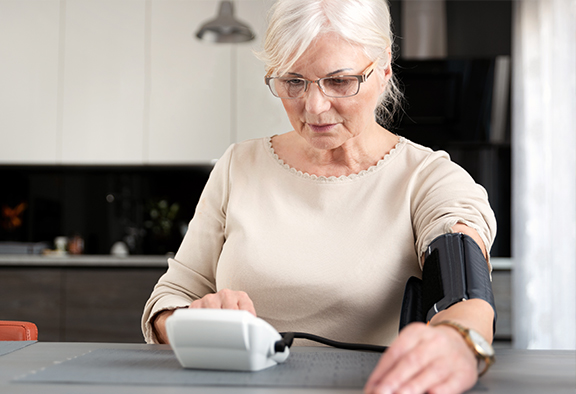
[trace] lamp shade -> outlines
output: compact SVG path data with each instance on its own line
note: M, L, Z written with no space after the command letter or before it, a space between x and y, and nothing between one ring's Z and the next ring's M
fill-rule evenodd
M234 9L231 1L224 0L220 2L219 12L216 18L207 22L202 25L196 34L196 37L205 41L220 43L237 43L249 41L255 38L255 36L248 25L239 21L234 18Z

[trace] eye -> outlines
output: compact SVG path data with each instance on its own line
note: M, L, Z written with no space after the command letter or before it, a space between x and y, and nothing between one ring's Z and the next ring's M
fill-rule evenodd
M329 86L334 87L341 87L346 86L350 84L355 80L354 78L340 77L335 77L331 78L324 79L324 83Z
M290 87L300 87L304 85L305 83L305 81L301 79L297 78L285 78L287 79L283 79L283 83Z

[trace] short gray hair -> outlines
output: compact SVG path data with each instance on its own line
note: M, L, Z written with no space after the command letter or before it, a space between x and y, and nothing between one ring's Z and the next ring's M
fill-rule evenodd
M362 47L367 57L373 61L378 60L378 67L382 69L392 65L392 56L388 57L388 48L392 53L393 45L393 36L391 30L391 21L387 0L277 0L271 9L268 18L268 26L263 45L264 49L257 55L264 61L267 74L281 75L288 71L314 40L318 36L331 32L336 33L352 44ZM393 74L376 110L376 114L381 123L390 122L402 99L402 95L398 88Z

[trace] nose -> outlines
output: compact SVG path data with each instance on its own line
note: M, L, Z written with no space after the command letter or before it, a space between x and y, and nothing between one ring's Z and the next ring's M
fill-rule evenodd
M312 114L319 114L325 112L329 110L331 106L331 102L329 98L323 94L319 87L316 83L311 83L308 90L303 98L305 101L305 107L306 111Z

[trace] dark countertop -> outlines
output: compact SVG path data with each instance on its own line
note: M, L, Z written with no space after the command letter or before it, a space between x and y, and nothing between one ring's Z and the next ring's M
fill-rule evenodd
M158 255L134 255L123 257L108 255L41 255L21 254L19 255L0 255L0 266L15 266L20 267L51 266L74 267L137 267L148 268L159 267L166 268L168 256Z
M98 266L117 267L167 267L167 259L172 256L158 255L132 255L123 257L108 255L34 255L30 254L8 255L4 255L0 254L0 266L75 266L94 267ZM512 267L512 259L508 258L499 258L493 257L491 261L494 270L510 270Z

